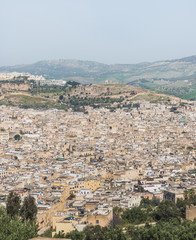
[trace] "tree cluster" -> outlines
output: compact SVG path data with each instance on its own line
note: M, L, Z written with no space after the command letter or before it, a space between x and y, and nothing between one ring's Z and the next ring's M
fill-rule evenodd
M6 211L8 215L12 217L17 216L23 217L22 218L23 220L27 220L32 222L35 221L37 213L37 207L35 203L35 199L31 196L29 196L25 197L25 198L22 205L21 206L21 201L20 196L16 193L12 191L9 193L6 204Z
M55 235L54 237L57 238L69 238L73 240L128 240L130 239L127 234L124 233L122 229L123 228L117 227L116 228L110 227L101 227L98 225L96 226L89 226L84 229L84 231L80 232L76 230L73 231L65 235L66 234L60 233Z
M23 203L21 206L21 200L18 194L12 191L8 196L6 204L6 209L2 208L0 208L0 240L27 240L29 239L37 236L38 228L38 226L35 220L37 212L37 208L33 197L30 196L25 198Z
M196 238L196 221L193 222L185 220L186 221L180 221L176 219L173 219L168 222L159 222L155 225L151 225L147 224L143 227L136 227L131 230L131 232L132 240L144 240L142 239L149 240L195 240Z
M1 208L0 209L0 240L27 240L29 239L37 236L38 227L36 223L28 220L22 219L18 216L16 215L12 217L11 215L7 214L5 209Z

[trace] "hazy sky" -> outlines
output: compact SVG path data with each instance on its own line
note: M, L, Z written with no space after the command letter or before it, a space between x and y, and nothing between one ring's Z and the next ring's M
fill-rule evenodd
M0 66L27 63L32 63L40 60L55 59L71 59L92 60L105 63L136 63L146 61L152 61L177 58L188 56L196 54L196 0L0 0Z

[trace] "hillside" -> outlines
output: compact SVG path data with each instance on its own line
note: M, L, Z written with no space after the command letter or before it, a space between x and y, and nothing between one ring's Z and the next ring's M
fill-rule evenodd
M9 90L3 86L7 84L1 84L0 91L0 105L13 106L17 106L26 109L30 108L35 109L56 109L68 111L69 110L76 112L81 112L88 113L88 110L94 108L106 108L112 112L122 108L126 111L130 111L134 108L139 106L140 101L146 101L152 103L157 103L174 106L173 104L184 102L185 104L189 101L179 99L179 98L167 95L161 94L134 86L116 83L110 84L87 84L83 85L75 82L69 82L64 86L55 86L57 85L49 86L45 85L41 86L34 84L29 86L27 90L21 89L19 83L15 89L10 87ZM10 82L9 86L15 86L15 83Z
M67 109L66 105L62 104L57 102L52 99L49 99L41 97L28 95L24 93L21 93L17 94L9 94L0 99L0 105L13 106L17 106L24 109L32 108L33 109L49 109L53 108L56 109L67 110Z
M157 91L157 92L169 94L190 100L196 100L196 56L186 57L186 58L171 60L160 61L151 63L127 64L119 64L109 65L91 61L71 60L64 60L42 61L33 64L12 66L0 67L0 71L6 71L10 72L14 71L21 72L28 72L32 74L44 75L47 78L53 78L58 79L62 78L66 80L76 81L82 83L102 83L107 80L109 81L129 84Z

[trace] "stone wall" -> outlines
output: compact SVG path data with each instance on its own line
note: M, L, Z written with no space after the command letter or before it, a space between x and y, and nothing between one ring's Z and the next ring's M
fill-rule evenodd
M186 219L189 220L193 221L194 219L195 217L196 219L196 206L191 205L191 206L186 208Z

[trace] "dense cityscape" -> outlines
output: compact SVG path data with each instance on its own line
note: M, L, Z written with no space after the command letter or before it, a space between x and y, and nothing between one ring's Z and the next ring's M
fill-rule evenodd
M183 101L177 98L162 96L155 101L147 101L145 94L151 96L151 92L128 87L114 83L97 85L75 85L69 92L65 89L55 101L65 100L62 104L66 104L66 100L81 95L88 95L88 99L109 99L105 107L96 106L97 101L83 106L82 111L50 109L25 109L20 107L5 105L0 106L0 139L1 143L0 148L1 159L0 176L1 180L0 191L1 205L7 208L10 193L15 193L23 203L28 196L32 197L37 208L36 215L39 235L47 233L52 236L64 237L74 232L82 235L78 239L84 239L84 231L89 227L98 227L121 226L121 230L129 225L136 227L144 223L154 224L157 219L150 213L140 219L129 219L127 210L135 211L143 208L142 212L148 211L146 205L170 201L175 206L179 200L188 201L188 195L193 194L191 204L195 202L195 192L196 180L195 176L196 144L196 106L194 102ZM190 204L182 212L180 216L192 221L196 216L196 207ZM24 94L23 83L20 78L21 83L9 93L2 93L2 99L9 94ZM126 230L125 235L118 239L130 239L141 239L134 236L134 231ZM28 76L28 74L17 75L13 73L13 81L18 77ZM122 99L117 103L111 99ZM4 89L6 83L2 82L2 89ZM15 84L11 80L8 84ZM32 80L30 75L28 81Z
M196 46L195 15L196 0L166 0L162 1L148 0L106 0L79 0L75 1L67 0L8 0L0 2L1 11L0 18L1 33L0 42L0 240L187 240L196 240Z

